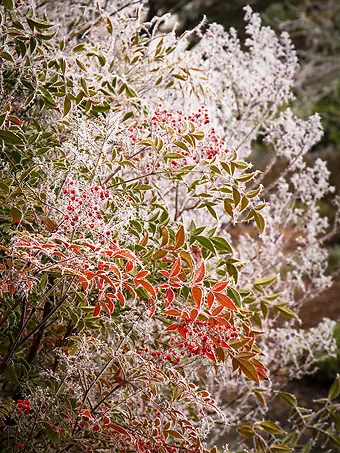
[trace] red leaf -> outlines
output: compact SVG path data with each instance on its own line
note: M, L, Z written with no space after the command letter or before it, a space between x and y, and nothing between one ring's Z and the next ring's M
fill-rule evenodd
M120 290L118 290L117 293L117 298L118 298L124 307L125 304L125 298L124 296Z
M156 305L155 304L153 305L149 308L149 318L151 318L154 314L156 309Z
M115 306L110 297L107 296L107 294L105 294L105 298L108 304L108 306L110 310L110 312L113 312L115 308Z
M204 261L203 261L198 269L195 273L194 277L193 278L193 282L197 283L202 282L205 276L205 265Z
M211 289L213 292L222 292L226 287L229 283L229 281L226 282L219 282L214 285Z
M186 332L182 326L178 326L178 330L177 328L179 334L185 339L186 339Z
M191 290L195 303L197 308L200 309L203 295L203 292L201 288L196 286L193 286Z
M185 236L184 227L181 225L179 229L176 233L175 242L175 249L177 249L183 246L185 241Z
M81 284L83 289L85 290L83 291L87 291L87 290L89 286L88 280L83 277L80 277L78 281L78 285L79 283Z
M115 431L125 435L129 437L131 437L129 433L122 427L113 423L110 423L105 427L113 429Z
M209 292L207 298L207 304L209 309L211 308L214 302L215 298L213 293Z
M101 303L97 302L94 309L93 316L98 316L100 312L101 309L100 304Z
M166 292L166 296L167 300L166 307L167 307L171 304L174 299L175 295L174 294L174 290L173 292L172 288L168 288Z
M219 303L225 307L232 310L237 310L237 308L232 300L227 296L223 294L219 293L215 293L215 296Z
M179 257L178 257L171 269L169 276L170 278L173 277L177 276L180 272L181 270L181 261Z
M216 358L214 354L215 353L206 352L205 355L209 358L215 363L217 362Z

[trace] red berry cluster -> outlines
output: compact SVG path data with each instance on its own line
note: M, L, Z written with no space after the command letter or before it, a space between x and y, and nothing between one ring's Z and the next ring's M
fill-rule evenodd
M230 324L228 326L217 324L213 326L207 321L199 320L186 319L179 324L178 331L182 336L184 341L180 341L170 338L170 347L167 351L152 350L151 352L147 346L142 350L138 350L137 353L147 359L156 359L159 364L166 362L170 362L176 366L182 358L186 357L205 356L211 359L213 358L214 349L218 347L229 348L228 343L229 339L236 339L239 335L240 328Z
M66 231L70 228L86 231L91 231L97 229L105 230L104 225L103 217L100 211L103 202L110 198L110 191L103 186L92 186L83 191L79 191L74 182L70 181L67 188L63 189L63 195L67 201L66 210L67 212L64 217L63 229ZM108 230L103 233L108 237L112 233Z
M25 446L24 448L24 444L20 443L19 442L17 446L18 450L24 450Z
M21 413L27 414L26 415L30 414L31 409L30 404L30 400L28 399L24 399L26 400L19 399L17 402L17 412L20 416Z
M211 359L216 347L228 348L228 340L237 338L239 334L240 328L230 325L228 326L217 324L213 326L207 321L199 320L185 319L179 326L178 331L182 336L184 341L179 341L172 338L170 340L170 348L167 352L172 356L184 356L188 357L205 356Z
M228 152L225 142L221 138L216 131L210 124L209 114L205 106L201 106L196 112L185 116L181 110L171 111L159 104L152 116L150 121L145 120L139 125L130 126L127 130L127 134L132 143L145 139L162 139L165 148L170 152L174 152L183 156L181 159L174 159L170 161L171 168L179 168L183 166L199 163L203 159L212 159L222 152ZM159 153L150 147L145 153L141 153L135 158L137 164L145 166L147 171L151 171L169 164L159 160ZM199 131L204 133L204 140L196 140L196 147L182 137L191 132L188 128L190 123L194 126L195 132ZM180 141L184 143L189 150L186 150L174 144L175 141Z

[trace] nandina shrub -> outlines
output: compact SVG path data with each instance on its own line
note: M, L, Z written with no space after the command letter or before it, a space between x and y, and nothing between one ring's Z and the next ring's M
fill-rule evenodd
M303 157L321 134L318 116L299 121L285 105L290 99L296 57L286 34L279 39L247 8L248 51L243 51L235 33L212 25L191 50L187 50L191 34L201 34L201 27L179 38L162 28L166 17L144 22L145 12L140 4L124 5L114 2L99 6L47 2L43 6L6 0L1 8L1 91L0 117L2 226L1 264L1 363L2 389L0 441L2 451L25 451L218 452L223 434L237 427L243 438L223 451L238 451L252 438L255 451L307 451L320 443L327 449L340 446L338 405L331 401L339 395L340 383L337 377L319 411L299 407L297 399L275 383L276 374L286 379L309 372L316 361L336 350L329 319L308 333L296 328L298 304L331 283L324 273L326 256L320 236L327 228L327 221L319 215L317 201L330 190L327 181L328 173L322 161L308 169ZM249 154L251 141L259 135L289 164L280 177L264 190L260 173L240 157ZM267 402L277 395L291 410L289 428L266 419ZM231 59L229 78L222 77L221 51ZM294 246L288 252L286 238L291 230L298 236ZM279 315L288 318L285 327L276 327ZM313 435L310 440L303 437L307 428Z

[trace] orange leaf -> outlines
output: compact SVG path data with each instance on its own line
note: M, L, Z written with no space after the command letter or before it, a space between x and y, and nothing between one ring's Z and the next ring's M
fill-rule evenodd
M162 270L158 272L160 273L160 274L167 278L169 277L169 272L165 270Z
M222 292L226 287L229 283L229 281L226 282L219 282L214 285L211 289L213 292Z
M115 290L116 290L116 283L113 282L107 275L103 274L104 275L100 275L100 277L101 279L106 281L111 287L112 288Z
M194 321L197 317L199 312L197 312L199 311L195 308L191 310L190 312L190 316Z
M195 273L194 277L193 278L193 282L197 283L202 282L205 276L205 265L204 261L203 261L198 269Z
M103 307L109 317L111 314L111 312L107 304L102 301L101 302L102 309Z
M155 299L157 296L156 292L154 288L148 281L144 280L138 280L138 285L136 286L143 286L145 290L151 294Z
M116 257L121 258L125 258L135 262L137 260L135 256L130 252L127 250L123 250L119 249L115 251L114 250L113 256Z
M128 272L132 271L134 267L134 263L132 261L128 261L126 264L125 269L126 272Z
M176 316L176 317L180 316L180 311L179 311L175 309L172 309L165 311L165 314L171 316Z
M169 240L169 236L168 229L164 226L161 227L162 235L162 240L161 247L163 247L167 244Z
M140 279L146 277L149 273L150 272L146 270L142 270L138 272L135 278L138 279Z
M211 308L214 302L215 298L213 293L211 292L209 292L207 298L207 304L209 309Z
M179 256L173 265L170 272L169 276L170 278L173 277L177 276L180 273L181 269L181 261Z
M219 315L224 308L223 306L219 306L217 307L213 310L211 314L212 316L216 316Z
M191 290L195 303L197 308L200 309L203 295L203 292L201 288L196 286L193 286Z
M237 308L232 300L227 296L218 292L214 294L219 303L225 307L232 310L237 310Z
M175 249L177 249L183 246L185 241L185 236L184 227L181 225L179 229L176 233L175 242Z
M216 321L217 324L223 325L228 328L232 327L231 326L229 322L223 317L221 316L217 316L216 318L212 318Z
M178 329L179 327L179 325L177 324L172 324L168 326L165 330L166 331L173 331Z
M84 417L91 418L93 418L89 411L90 410L85 409L87 410L85 410L80 414Z
M248 378L254 381L259 384L259 379L258 374L254 365L250 362L244 359L238 358L237 361L239 362L241 370Z
M125 283L123 284L124 288L125 288L130 292L133 294L134 298L136 298L136 294L134 290L129 284Z

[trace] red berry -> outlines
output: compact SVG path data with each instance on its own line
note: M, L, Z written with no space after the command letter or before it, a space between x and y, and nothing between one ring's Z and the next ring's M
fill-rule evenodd
M21 409L17 409L17 413L20 414L22 413L22 410Z
M20 443L19 443L17 447L18 447L19 450L23 450L24 448L24 444Z

